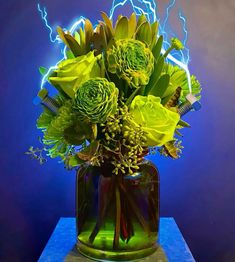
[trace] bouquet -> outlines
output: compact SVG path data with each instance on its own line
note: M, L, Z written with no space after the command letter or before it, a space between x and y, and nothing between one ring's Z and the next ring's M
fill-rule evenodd
M77 212L78 246L81 253L94 258L116 260L139 258L147 255L156 250L156 241L158 233L159 217L159 182L157 170L151 165L143 165L144 157L159 151L162 155L177 159L182 151L180 130L191 126L181 119L183 115L192 110L198 110L201 90L200 84L194 75L190 76L185 70L168 59L172 51L179 52L185 47L178 38L171 38L171 45L168 50L164 50L163 45L164 38L158 32L158 22L150 23L144 14L137 19L135 12L129 18L120 14L114 26L112 21L105 13L101 13L103 19L95 28L87 18L83 28L73 34L58 27L58 35L65 45L65 57L47 77L47 81L58 91L54 97L50 96L48 91L44 87L38 94L44 109L37 121L37 127L42 130L43 134L42 142L46 151L51 158L59 157L68 169L78 169L77 188ZM134 256L130 253L122 253L129 248L137 252ZM37 156L37 152L31 148L31 153ZM91 175L96 179L98 173L99 181L92 180ZM39 160L44 162L40 151ZM120 251L112 254L111 249ZM40 68L41 73L46 73L44 69ZM189 83L192 88L189 93ZM103 251L97 254L98 249Z
M157 150L162 154L175 159L179 157L182 150L180 129L191 126L181 119L185 109L193 109L187 99L188 91L188 80L190 80L192 88L191 95L196 102L200 99L200 84L194 75L189 78L185 71L177 65L172 64L167 58L172 50L180 51L185 47L178 38L172 38L170 48L162 53L163 36L158 36L158 22L150 24L145 16L141 15L138 20L134 12L129 18L123 16L119 16L115 25L105 13L101 13L103 19L95 29L87 18L83 30L82 28L73 35L58 28L59 36L66 46L66 59L58 63L57 67L47 78L48 82L59 91L55 97L49 97L47 89L41 89L38 94L44 109L37 122L37 127L42 130L44 148L51 158L59 157L69 169L77 167L87 162L95 166L112 165L114 175L132 175L138 170L144 156ZM40 72L45 73L42 67Z

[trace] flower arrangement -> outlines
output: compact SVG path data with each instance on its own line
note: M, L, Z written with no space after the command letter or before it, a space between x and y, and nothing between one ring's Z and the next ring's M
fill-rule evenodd
M78 169L76 202L77 210L78 250L87 256L97 259L120 260L131 260L149 255L155 251L159 222L159 181L157 169L151 164L145 164L144 157L158 151L163 155L175 159L179 158L182 150L180 130L191 126L180 118L189 111L199 109L201 86L195 75L190 77L184 69L171 63L168 57L172 50L179 51L185 48L178 38L171 38L171 45L167 51L163 49L163 37L158 34L158 22L150 23L143 14L137 18L134 12L129 18L120 15L115 23L102 11L102 20L95 28L87 18L83 28L73 34L58 27L58 34L66 47L66 58L59 62L55 70L49 74L41 67L40 72L47 75L47 81L59 92L53 97L49 96L48 91L43 87L38 94L44 109L37 121L37 127L42 130L44 150L30 148L28 154L44 163L43 150L52 158L59 157L68 169ZM191 81L191 93L187 86ZM98 173L99 182L95 181Z
M184 48L183 44L176 38L172 38L170 48L162 53L163 36L158 36L158 22L150 24L145 16L141 15L138 20L134 12L129 18L123 16L119 16L115 25L105 13L101 13L103 19L95 29L87 18L83 29L73 35L58 28L58 33L61 39L67 47L67 58L58 64L57 68L49 75L47 80L58 90L58 94L53 98L48 96L48 90L42 89L37 96L41 97L44 110L37 122L37 127L43 131L43 142L50 158L60 157L68 169L77 167L86 162L90 163L95 166L101 166L108 162L113 166L113 173L117 175L131 175L137 171L144 156L158 148L161 154L175 159L179 157L182 149L179 129L190 126L181 117L180 106L185 102L188 91L188 81L186 72L180 67L169 62L166 58L172 50L180 50ZM200 98L200 84L195 76L191 76L192 94Z

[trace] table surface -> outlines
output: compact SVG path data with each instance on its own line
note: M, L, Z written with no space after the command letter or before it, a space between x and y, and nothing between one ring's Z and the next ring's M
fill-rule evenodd
M94 261L80 255L76 250L76 229L75 218L60 218L60 219L48 242L39 259L38 262L82 262L89 262ZM160 218L160 233L159 231L160 240L159 238L160 246L156 252L152 255L144 259L138 261L159 262L195 262L195 261L175 221L173 218Z

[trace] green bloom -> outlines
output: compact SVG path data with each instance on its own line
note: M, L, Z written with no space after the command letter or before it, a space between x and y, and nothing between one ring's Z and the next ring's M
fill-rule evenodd
M127 81L129 85L130 85L136 88L140 86L147 85L154 68L154 58L152 53L150 49L145 46L145 44L137 40L131 39L120 39L122 40L117 40L115 45L111 49L107 50L108 71L114 74L116 74L121 78Z
M49 81L56 87L63 90L69 97L73 98L77 90L82 83L87 80L94 77L102 77L104 74L99 62L101 58L101 55L95 57L94 52L90 52L86 55L81 56L71 59L65 60L58 64L58 69L55 70L56 76L49 77Z
M173 48L177 50L181 50L184 49L184 46L182 42L177 38L172 38L171 41Z
M43 143L49 147L47 149L49 154L51 158L60 157L63 159L68 152L71 146L66 140L64 136L64 131L72 125L75 119L75 116L72 111L72 106L71 101L68 100L65 104L60 107L56 116L52 114L49 110L45 110L41 115L37 121L37 127L42 130L44 134Z
M171 75L170 76L170 88L167 89L162 98L174 95L175 91L177 87L181 87L182 90L180 98L180 102L185 102L186 100L186 96L188 95L189 91L187 74L186 73L183 69L178 66L169 64L166 64L163 69L163 73ZM199 101L201 97L201 90L202 90L200 82L198 81L194 75L191 75L191 82L192 94L196 96Z
M119 92L114 83L110 82L104 78L94 78L85 82L80 86L75 95L75 103L74 107L82 116L89 119L93 123L103 123L107 120L108 116L116 112L117 108L118 94Z
M124 124L130 126L136 125L134 126L141 126L142 130L146 133L145 136L147 140L145 146L161 146L170 141L173 140L175 130L180 118L179 114L169 110L162 105L160 98L150 95L148 96L136 96L132 102L130 109L131 119L128 123Z

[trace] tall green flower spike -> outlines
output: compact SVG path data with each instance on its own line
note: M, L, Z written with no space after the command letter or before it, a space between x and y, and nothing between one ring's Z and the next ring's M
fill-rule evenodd
M114 74L117 74L119 78L126 80L129 85L136 88L147 85L154 68L154 58L152 53L150 49L145 46L145 44L140 41L132 39L123 39L115 42L115 45L111 48L107 50L107 57L108 71Z
M110 82L104 78L94 78L85 82L81 85L77 91L75 98L74 108L79 112L83 118L87 119L93 123L104 123L108 117L116 112L117 108L118 95L119 91L116 87L114 83Z

